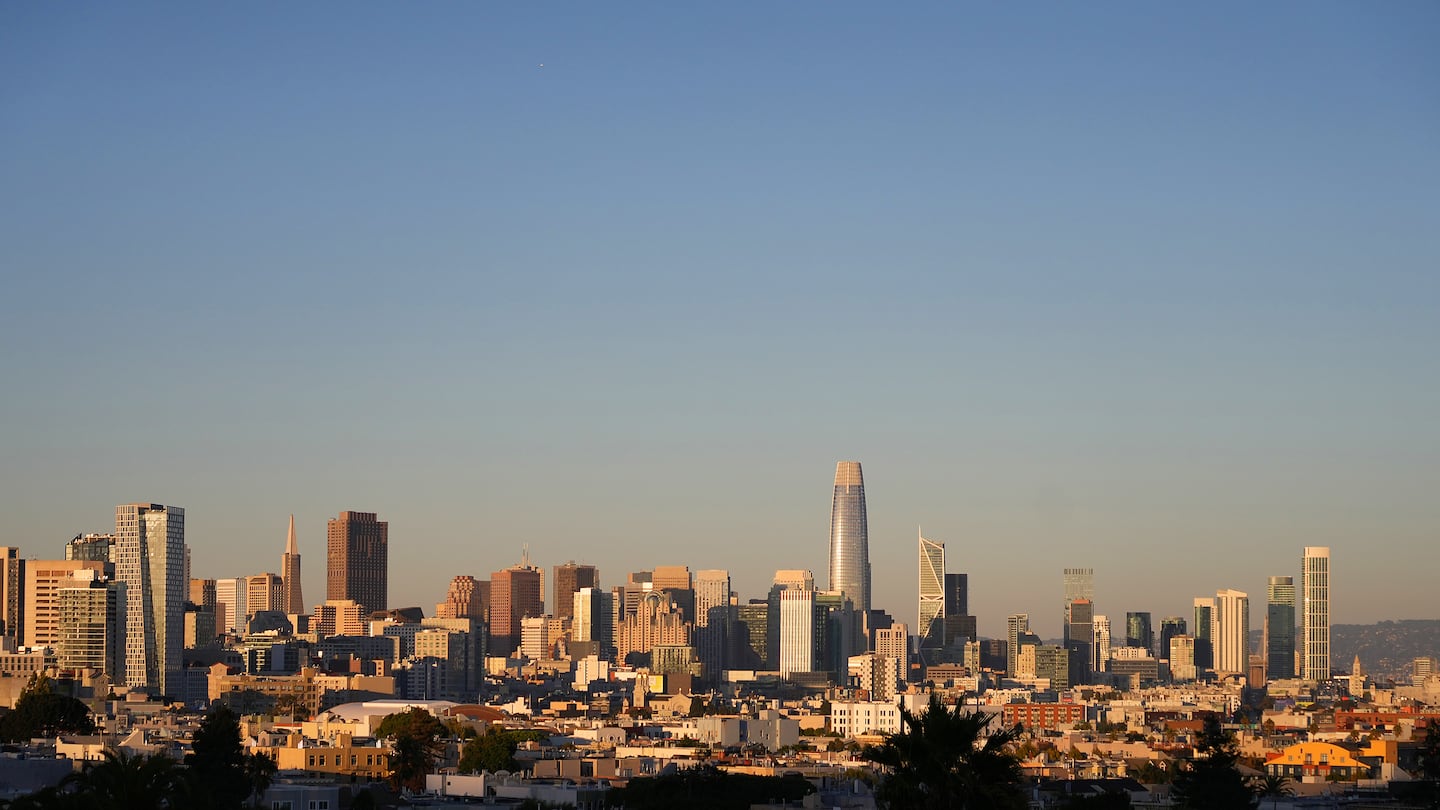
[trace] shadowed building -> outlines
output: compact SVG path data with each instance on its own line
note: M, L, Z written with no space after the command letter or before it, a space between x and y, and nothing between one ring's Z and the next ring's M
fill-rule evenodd
M1296 611L1296 590L1292 576L1271 576L1268 581L1267 594L1267 605L1264 629L1264 647L1268 677L1274 679L1289 679L1295 677Z
M572 560L564 564L555 566L553 570L553 608L555 617L568 618L573 616L575 594L582 588L600 589L598 570L594 565L577 564Z
M301 556L298 551L294 523L293 513L289 520L286 549L282 557L281 575L284 589L281 609L288 614L298 614L306 612L303 596L301 566Z
M344 511L338 517L327 522L327 601L349 599L359 604L365 613L383 610L388 607L388 523L377 520L376 513Z

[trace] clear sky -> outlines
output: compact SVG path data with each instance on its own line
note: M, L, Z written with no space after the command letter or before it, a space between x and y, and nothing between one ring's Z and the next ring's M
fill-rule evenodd
M0 4L0 543L54 558L72 534L113 529L114 504L140 500L185 506L197 577L278 571L288 515L295 512L311 602L324 598L324 520L347 508L390 520L392 603L432 606L456 572L482 576L519 560L524 542L543 567L572 558L600 565L604 585L657 563L729 568L742 599L761 595L774 568L812 568L824 585L831 481L837 459L864 462L876 604L914 622L917 525L947 545L951 571L967 571L982 633L1002 633L1005 614L1029 611L1042 634L1059 634L1062 567L1095 567L1098 613L1188 614L1191 598L1233 586L1263 602L1265 576L1298 573L1302 545L1333 546L1336 622L1440 617L1440 35L1440 5L1430 2L1133 4L661 3Z

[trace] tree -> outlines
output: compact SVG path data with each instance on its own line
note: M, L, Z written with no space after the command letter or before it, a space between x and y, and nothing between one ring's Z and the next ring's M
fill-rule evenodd
M38 737L53 737L63 734L92 734L95 728L89 708L82 702L74 698L56 693L49 678L40 673L30 679L11 712L0 719L0 739L7 741L26 741Z
M245 770L246 755L242 745L238 717L227 705L218 702L202 721L192 740L192 753L186 756L186 778L194 789L192 793L197 807L233 810L240 807L252 791Z
M175 801L181 794L183 779L179 766L174 760L162 754L146 755L132 755L113 749L106 749L99 763L87 763L84 770L67 778L62 784L62 788L73 788L77 795L94 798L94 807L130 810L156 810L180 805Z
M1420 772L1424 777L1429 806L1433 808L1440 808L1440 721L1429 719L1425 727L1426 733L1418 748L1417 757Z
M257 752L251 752L246 755L243 764L243 771L248 784L252 801L258 806L261 799L270 786L278 769L278 765L275 759L265 754Z
M1270 773L1256 780L1253 786L1254 792L1259 799L1263 800L1269 798L1272 802L1272 808L1277 806L1280 798L1294 796L1294 791L1290 786L1291 779L1283 775Z
M864 756L878 765L883 773L876 798L891 808L941 809L1024 808L1028 804L1019 786L1022 778L1018 757L1009 749L1022 732L1019 725L987 735L993 716L967 712L958 704L950 710L933 697L927 709L917 714L901 708L902 731L888 735L882 746L866 748Z
M446 733L443 724L431 714L418 707L413 707L409 711L388 715L375 731L376 738L391 738L395 749L389 757L393 783L398 787L405 787L415 790L423 789L424 777L433 767L442 750L440 739Z
M1236 766L1239 758L1233 736L1225 732L1216 716L1210 715L1205 718L1202 729L1194 747L1195 755L1187 767L1176 775L1172 790L1172 798L1176 807L1192 810L1210 810L1214 808L1254 808L1256 804L1255 796Z
M517 741L496 726L491 726L483 735L466 740L461 752L458 769L462 773L473 773L484 771L516 770L516 763L513 756L518 746Z

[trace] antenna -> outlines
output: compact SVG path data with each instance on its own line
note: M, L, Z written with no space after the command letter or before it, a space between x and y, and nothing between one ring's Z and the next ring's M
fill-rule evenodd
M529 549L529 543L527 542L522 544L522 555L521 566L527 568L531 567Z

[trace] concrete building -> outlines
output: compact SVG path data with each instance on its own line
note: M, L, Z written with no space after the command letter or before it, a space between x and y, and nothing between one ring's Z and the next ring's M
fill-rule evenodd
M489 649L491 655L507 655L520 649L523 619L545 615L543 595L543 572L529 563L528 550L521 563L492 573L490 580L490 600Z
M787 588L779 592L779 670L782 678L788 678L797 673L807 673L815 671L818 666L815 654L817 644L815 622L815 591Z
M1247 674L1249 664L1249 601L1246 593L1231 589L1218 591L1215 598L1214 618L1212 629L1214 648L1214 669L1218 672Z
M58 588L58 639L56 645L56 664L62 670L94 670L108 676L112 684L125 683L125 657L126 610L125 585L107 577L99 570L90 568L73 571L70 578ZM108 568L109 564L99 563Z
M269 572L246 577L246 591L247 619L263 611L276 611L284 613L291 612L284 609L285 592L284 581L279 575Z
M1301 676L1304 680L1321 682L1328 680L1331 674L1330 621L1330 547L1305 547L1302 556L1302 585L1301 589L1303 624L1301 641Z
M719 681L727 665L727 652L731 621L731 583L728 570L708 569L697 572L695 578L695 628L694 639L697 656L704 669L705 678L712 683Z
M452 579L448 589L445 601L437 604L434 615L439 618L471 618L484 621L486 617L486 600L487 590L480 587L480 582L470 575L457 575Z
M597 566L585 564L579 564L572 560L560 565L554 566L553 577L553 595L554 613L556 617L571 618L574 606L574 596L581 588L601 588Z
M24 559L19 556L18 548L12 547L0 547L0 638L7 638L18 645L23 637L23 625Z
M94 572L103 578L113 573L113 566L106 562L81 560L26 560L24 568L24 596L25 615L21 625L23 632L19 643L24 646L37 647L57 645L60 637L60 618L59 589L73 585L73 575L80 570Z
M243 633L247 612L246 607L247 577L217 579L215 587L216 593L216 604L217 630L233 633Z

